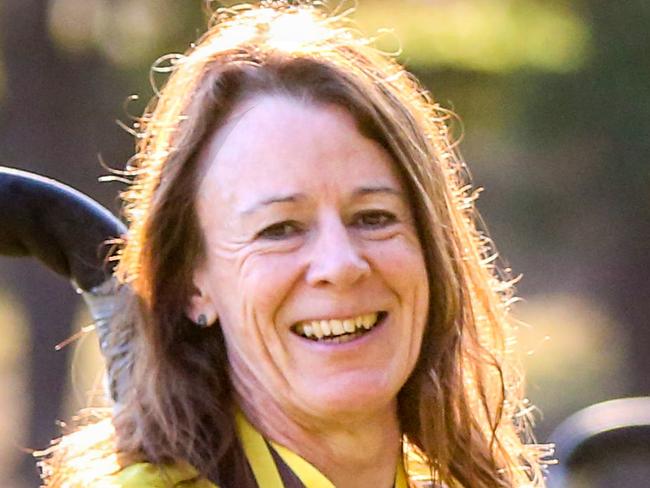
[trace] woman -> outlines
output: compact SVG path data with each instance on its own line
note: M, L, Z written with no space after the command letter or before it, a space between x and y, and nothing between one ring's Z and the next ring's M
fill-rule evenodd
M112 327L132 331L132 357L113 416L115 447L109 434L90 450L83 435L97 436L103 424L86 427L63 441L54 457L49 486L193 486L197 487L296 486L462 486L467 487L542 486L537 446L524 444L526 404L512 346L514 329L506 317L512 289L493 266L489 242L476 228L465 169L449 137L445 114L401 67L353 35L342 18L328 17L315 7L272 4L220 12L213 26L186 55L171 58L171 76L138 125L138 151L129 168L135 179L124 195L129 237L119 255L117 277L131 288ZM96 459L116 451L118 467L103 472Z

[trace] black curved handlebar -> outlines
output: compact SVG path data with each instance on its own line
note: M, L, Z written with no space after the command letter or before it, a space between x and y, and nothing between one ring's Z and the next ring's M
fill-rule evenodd
M105 241L123 235L126 230L124 225L109 211L89 197L59 182L27 172L0 166L0 254L15 256L34 256L54 271L71 279L83 290L89 290L105 281L111 273L110 264L105 261L110 250L110 245Z

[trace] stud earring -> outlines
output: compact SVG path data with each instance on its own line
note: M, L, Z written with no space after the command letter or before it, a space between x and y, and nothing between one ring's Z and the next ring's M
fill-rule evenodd
M201 328L205 328L209 327L209 326L206 315L204 314L199 314L199 316L197 318L196 324Z

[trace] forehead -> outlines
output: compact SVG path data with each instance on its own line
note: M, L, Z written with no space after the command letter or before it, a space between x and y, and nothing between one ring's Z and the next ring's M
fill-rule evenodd
M301 101L285 96L257 96L242 103L233 112L224 126L209 137L200 155L201 164L205 170L200 193L205 197L218 193L220 197L239 205L274 192L303 192L354 191L355 187L374 184L389 185L401 190L401 185L391 157L377 142L362 135L352 115L341 106Z

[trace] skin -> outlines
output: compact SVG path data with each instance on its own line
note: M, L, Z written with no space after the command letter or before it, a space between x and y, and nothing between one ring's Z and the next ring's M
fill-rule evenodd
M204 173L197 197L197 208L207 250L193 277L197 289L187 313L193 319L205 313L211 322L218 318L225 336L233 383L241 410L266 437L283 444L313 464L338 487L357 486L391 487L401 450L396 396L411 372L418 357L428 306L428 284L423 256L406 192L389 154L377 143L360 134L351 115L342 107L299 101L286 96L262 95L241 103L224 126L209 138L199 156ZM388 315L375 328L351 342L338 344L314 342L295 333L295 325L301 321L343 319L380 311Z

